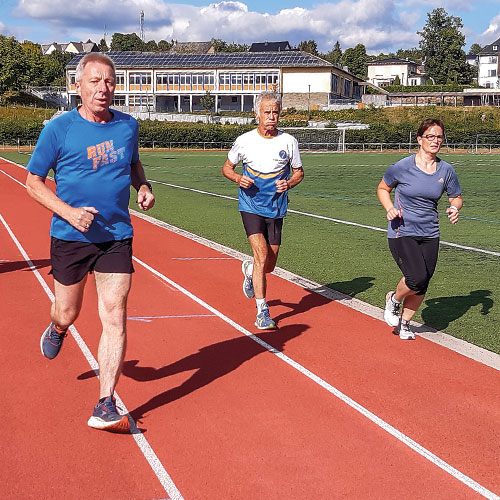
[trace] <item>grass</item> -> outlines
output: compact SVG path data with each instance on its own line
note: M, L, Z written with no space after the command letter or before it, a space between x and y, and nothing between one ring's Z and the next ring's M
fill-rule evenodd
M293 272L372 304L382 307L386 291L394 288L400 273L389 252L385 233L368 229L290 213L285 222L279 265ZM161 182L237 198L237 186L221 176L220 169L227 155L222 152L144 152L140 155L149 179L153 180L157 204L151 212L152 216L246 253L250 252L235 201L168 186ZM414 319L500 354L500 315L499 311L500 291L498 280L500 257L442 245L437 268L424 303ZM381 228L386 228L385 213L378 203L375 192L378 183L388 166L406 155L394 153L354 153L350 154L302 154L306 179L290 193L290 209ZM447 205L446 195L440 201L441 240L457 244L498 252L500 248L500 207L498 201L500 182L500 156L490 155L443 154L443 158L455 167L463 190L464 208L458 225L449 225L444 211ZM6 152L1 154L24 165L30 157L26 155Z

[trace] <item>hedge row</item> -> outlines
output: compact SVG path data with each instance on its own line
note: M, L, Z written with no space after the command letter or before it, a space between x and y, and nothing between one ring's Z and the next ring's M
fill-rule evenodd
M421 107L371 108L325 112L316 111L312 117L330 121L330 126L335 127L338 121L352 121L370 124L367 130L347 130L346 135L346 142L408 142L411 131L413 139L421 121L428 117L440 118L445 124L448 143L475 142L477 134L491 134L495 137L487 139L491 142L500 143L500 109L493 107L461 108L433 106ZM141 144L154 142L155 147L168 147L171 143L202 142L232 142L239 135L254 128L255 124L243 125L233 125L167 122L139 120ZM36 140L43 126L42 120L33 118L9 118L0 114L0 141L15 143L19 137L23 142ZM306 122L300 113L280 122L280 126L305 126Z

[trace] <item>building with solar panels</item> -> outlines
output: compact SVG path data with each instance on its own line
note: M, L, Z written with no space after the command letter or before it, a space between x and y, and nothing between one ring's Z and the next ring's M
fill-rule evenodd
M116 86L113 107L127 111L188 112L203 110L199 100L209 91L215 98L215 111L252 111L255 97L262 91L273 90L282 94L284 108L294 107L298 109L327 109L328 105L342 101L361 101L362 80L349 72L307 52L295 51L275 52L247 52L194 54L119 52L107 52L116 65ZM66 68L69 107L76 107L80 102L75 86L75 72L77 64L84 54L79 54L70 61Z

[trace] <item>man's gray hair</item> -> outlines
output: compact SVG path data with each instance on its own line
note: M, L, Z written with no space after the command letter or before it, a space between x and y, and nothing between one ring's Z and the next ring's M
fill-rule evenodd
M278 104L280 111L281 109L281 97L279 93L270 91L264 91L258 95L255 101L254 111L258 114L260 111L261 104L263 100L269 100L274 102Z
M88 63L93 62L100 62L109 66L113 71L113 75L116 76L116 69L113 60L107 55L101 52L90 52L85 55L79 62L76 69L75 81L80 82L82 78L85 67Z

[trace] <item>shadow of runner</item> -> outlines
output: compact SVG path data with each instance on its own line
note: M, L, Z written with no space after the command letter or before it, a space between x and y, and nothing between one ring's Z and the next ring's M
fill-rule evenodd
M146 413L179 399L209 384L215 380L226 375L254 357L268 351L262 346L247 336L237 338L224 341L201 348L199 351L169 365L159 368L138 366L139 360L126 361L123 366L123 375L141 382L161 379L185 371L197 370L192 376L180 385L157 395L130 412L135 421L142 419ZM299 336L309 328L305 325L290 325L282 328L277 331L260 333L255 335L278 351L282 351L287 341Z
M331 302L333 299L321 295L322 292L331 291L336 291L353 297L357 294L362 292L374 286L371 282L376 278L372 277L359 277L349 281L331 283L312 290L308 290L308 294L303 296L298 303L284 302L280 300L275 300L269 301L269 306L274 306L281 305L290 308L290 312L286 312L274 317L275 321L280 321L286 318L302 313L311 309L325 305Z
M17 271L22 270L30 270L28 263L24 260L20 261L0 262L0 274L4 273ZM37 260L32 260L33 265L37 269L48 267L51 265L50 259L39 259Z
M372 282L375 280L375 277L362 276L364 277L357 277L349 281L337 282L330 283L325 285L324 286L347 295L354 297L358 294L365 291L374 286Z
M475 290L464 296L454 296L433 298L425 301L425 307L421 312L422 319L425 324L439 330L443 330L447 328L449 324L467 313L470 308L478 305L482 305L481 314L487 315L494 304L493 300L488 298L491 294L491 290Z

